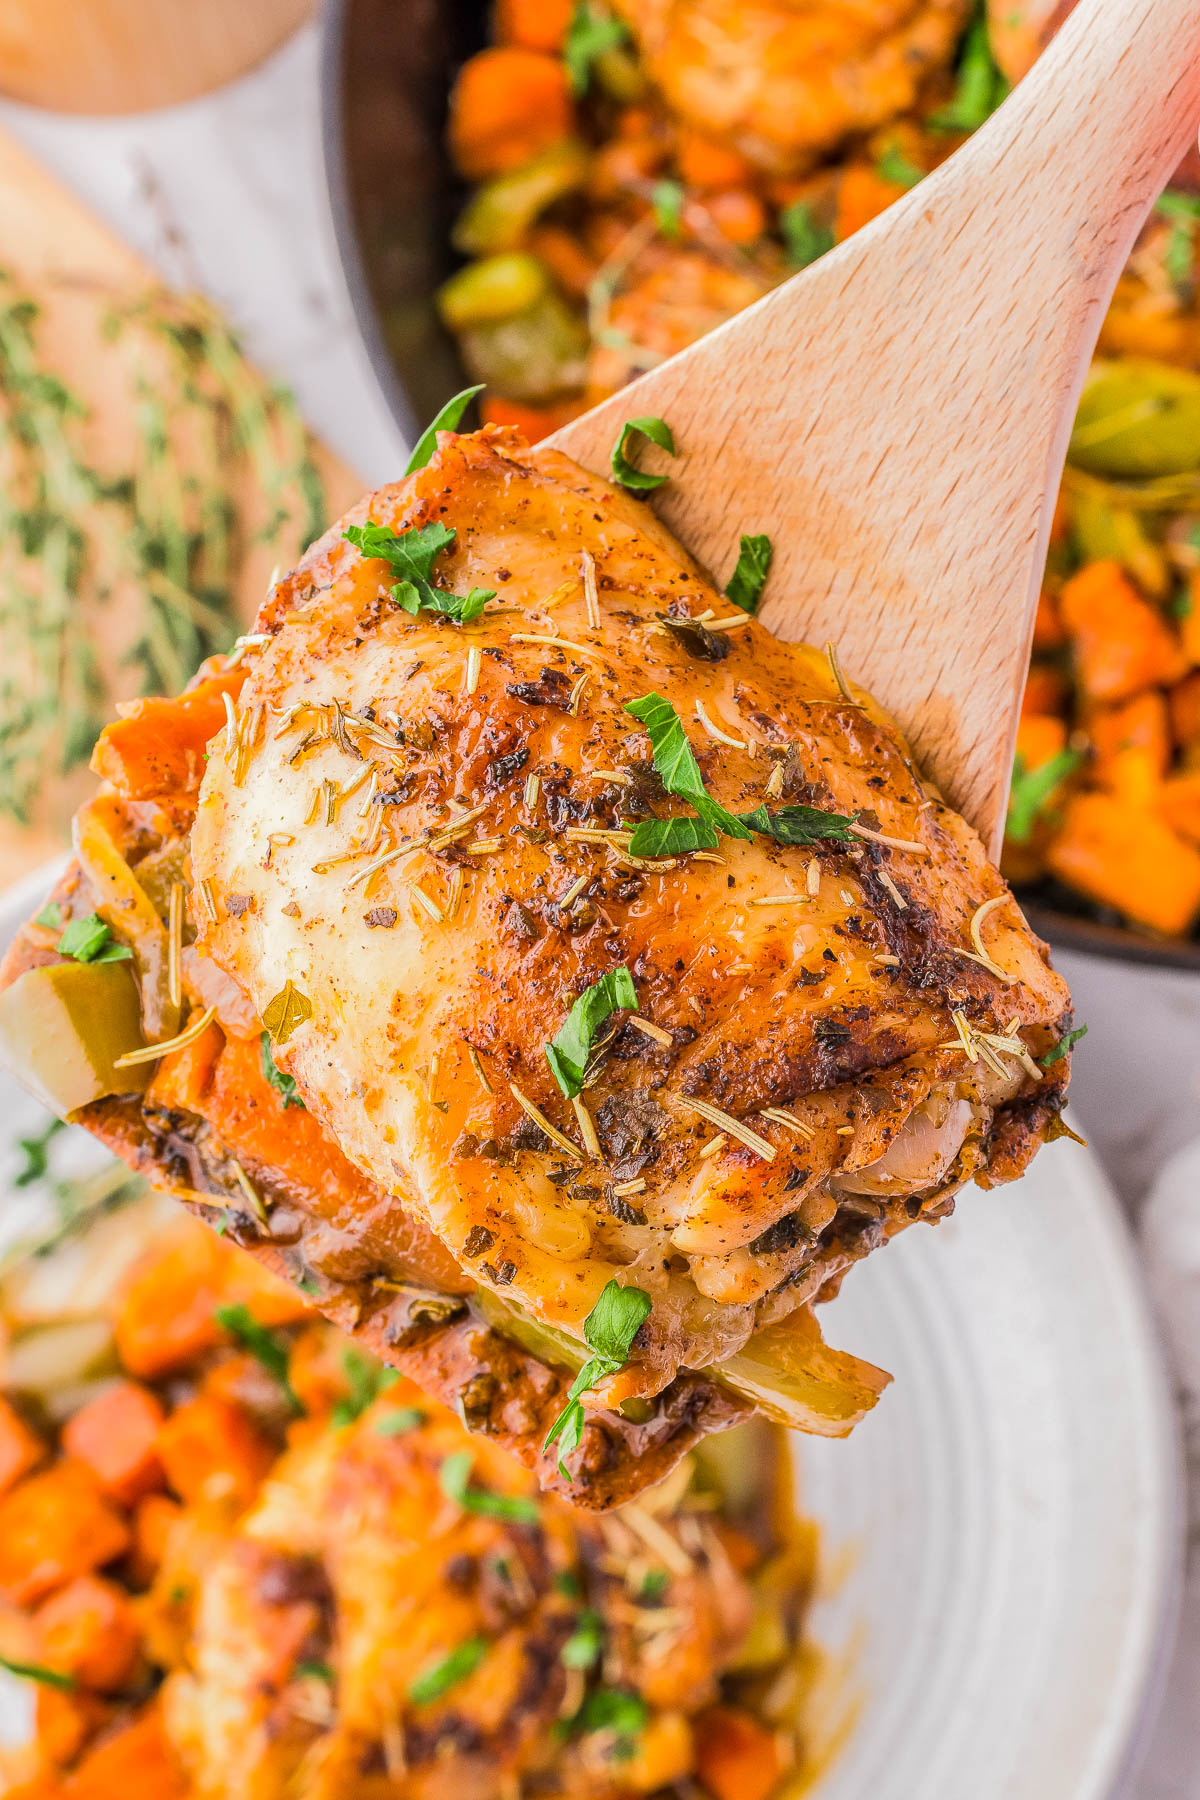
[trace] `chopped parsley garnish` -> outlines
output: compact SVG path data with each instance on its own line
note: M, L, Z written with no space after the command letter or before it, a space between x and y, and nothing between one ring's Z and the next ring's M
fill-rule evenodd
M298 1680L313 1679L332 1685L335 1680L335 1673L331 1665L322 1660L310 1659L296 1664L293 1673L293 1678Z
M365 1355L353 1345L343 1351L342 1365L349 1390L347 1396L336 1403L330 1418L335 1427L347 1425L358 1419L382 1393L399 1379L398 1372Z
M764 804L738 817L755 831L785 845L794 846L809 845L823 841L853 841L851 828L856 821L851 817L807 805L790 805L771 811Z
M602 1618L599 1613L589 1608L580 1613L573 1632L563 1645L560 1654L561 1662L570 1669L588 1670L598 1662L602 1652L604 1631Z
M835 235L831 227L818 221L809 205L801 200L796 200L779 215L779 225L784 241L789 262L798 269L808 267L834 247Z
M984 0L980 0L973 19L963 40L957 64L955 92L949 103L931 116L929 123L937 131L970 134L979 128L1008 96L1011 86L993 58Z
M569 22L564 42L563 55L573 93L579 98L587 92L595 63L606 54L622 46L628 41L629 33L624 23L608 14L592 7L588 0L577 0Z
M651 193L651 203L657 224L663 235L676 241L681 236L683 208L686 196L684 186L678 180L664 179L655 183Z
M416 1407L405 1407L381 1415L374 1423L373 1429L377 1435L388 1436L399 1435L421 1427L425 1424L427 1416L422 1410Z
M616 1740L612 1754L616 1760L627 1760L636 1753L636 1739L649 1721L649 1709L642 1697L633 1691L611 1688L597 1688L588 1695L568 1726L569 1732L604 1732L613 1734Z
M1174 189L1166 189L1156 204L1156 213L1172 222L1172 229L1168 236L1164 260L1165 271L1178 292L1186 289L1194 276L1197 231L1200 226L1200 197L1186 194Z
M589 1061L597 1036L612 1014L620 1008L638 1009L636 992L631 975L623 964L607 973L584 991L574 1003L564 1023L552 1041L545 1046L546 1057L561 1092L568 1100L582 1093Z
M49 900L34 917L34 923L53 929L59 929L62 924L61 908L58 902Z
M263 1025L274 1040L282 1044L287 1042L299 1026L312 1018L314 1009L312 1003L304 993L289 979L282 990L269 1002L262 1016Z
M750 614L756 612L772 559L773 547L769 536L743 534L740 539L740 547L737 563L725 590L727 596L735 606Z
M370 521L366 525L348 527L343 534L365 557L387 561L398 578L390 590L393 602L415 617L425 608L461 625L481 616L487 601L495 597L494 590L473 589L464 597L434 587L431 582L432 567L438 556L456 541L457 531L436 521L399 533Z
M846 841L854 821L851 817L806 806L786 806L773 812L763 805L743 815L732 814L709 796L679 715L671 703L656 693L625 704L625 710L640 720L650 737L654 766L668 792L689 802L700 817L692 819L651 819L635 824L629 849L634 856L666 855L716 847L719 833L748 841L756 831L786 845L810 844L829 839Z
M1061 785L1084 761L1083 752L1065 747L1044 763L1032 769L1028 768L1020 754L1015 758L1005 831L1012 842L1019 844L1028 842L1054 794Z
M129 959L132 953L129 947L116 941L108 925L97 914L93 913L85 917L70 921L59 939L57 947L60 954L83 963L110 962Z
M573 1479L564 1459L580 1445L586 1416L579 1396L626 1366L633 1341L652 1309L651 1297L639 1288L622 1285L614 1278L607 1283L583 1325L585 1341L593 1354L580 1370L570 1388L566 1404L548 1433L542 1449L559 1442L558 1467L565 1480Z
M17 1146L24 1156L24 1164L14 1178L13 1185L19 1188L28 1186L46 1176L49 1164L49 1144L56 1134L66 1127L63 1120L51 1116L40 1135L17 1139Z
M453 1453L443 1461L440 1472L440 1484L443 1492L466 1511L490 1518L521 1524L537 1524L540 1511L535 1501L527 1496L504 1494L482 1488L471 1488L469 1484L475 1454L469 1449Z
M639 469L629 460L628 449L632 448L631 439L644 438L673 456L677 454L673 434L669 426L660 418L649 416L626 421L611 455L611 469L614 480L628 489L639 492L648 492L663 486L669 479L668 475L647 473Z
M427 1704L437 1699L471 1675L481 1663L489 1648L489 1639L480 1635L467 1640L445 1656L427 1664L417 1675L408 1687L408 1697L415 1705Z
M694 816L685 815L639 821L635 826L630 846L632 854L644 857L661 857L687 854L694 851L715 849L719 841L718 833L713 826Z
M666 1570L658 1568L647 1571L638 1590L637 1599L644 1604L653 1604L662 1599L668 1589L670 1578Z
M278 1068L273 1057L270 1033L264 1030L261 1034L261 1060L263 1073L270 1086L280 1095L285 1110L292 1107L305 1111L305 1104L294 1078Z
M577 1599L582 1596L583 1588L579 1575L575 1570L562 1570L555 1574L552 1585L557 1592L568 1598Z
M483 383L462 390L447 402L419 438L404 472L407 477L425 467L430 460L437 446L437 436L439 432L456 430L465 412L473 399L483 391Z
M51 1669L39 1664L23 1662L0 1655L0 1667L8 1671L12 1675L44 1685L66 1691L74 1690L78 1684L75 1677L68 1673Z
M214 1315L216 1321L261 1365L280 1387L290 1411L295 1418L305 1416L306 1408L292 1386L289 1367L289 1353L286 1341L257 1321L246 1305L239 1303L216 1308Z
M909 189L919 184L925 177L925 172L908 159L896 144L888 145L879 158L876 167L878 175L885 181Z
M1040 1060L1042 1068L1049 1068L1064 1058L1077 1042L1087 1035L1089 1027L1085 1024L1066 1033Z

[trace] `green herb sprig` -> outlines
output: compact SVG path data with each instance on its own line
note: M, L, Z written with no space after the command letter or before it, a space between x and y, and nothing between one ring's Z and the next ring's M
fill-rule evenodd
M595 65L602 57L625 45L629 39L629 32L623 21L592 6L588 0L577 0L570 19L564 41L563 55L573 93L580 98L588 91Z
M472 1674L484 1659L490 1646L488 1637L478 1635L466 1641L444 1656L427 1664L408 1686L408 1698L416 1705L428 1704L441 1697Z
M771 812L764 804L742 815L733 814L709 796L682 722L673 705L656 692L625 704L625 710L640 720L650 738L654 765L668 793L689 801L698 817L640 820L633 829L630 850L634 856L660 856L716 847L721 834L748 841L757 832L789 846L852 839L853 818L809 806L787 806Z
M1013 843L1023 844L1029 841L1038 822L1046 815L1049 804L1060 787L1081 765L1085 759L1081 751L1066 747L1051 757L1044 763L1030 769L1020 755L1015 759L1006 822L1006 834Z
M0 1655L0 1667L15 1676L49 1687L65 1691L73 1691L79 1684L74 1676L66 1672L55 1670L39 1664L21 1661Z
M269 1085L280 1095L284 1109L294 1108L306 1111L305 1103L293 1076L278 1068L273 1055L270 1033L264 1030L260 1035L260 1048L262 1071Z
M388 561L398 579L391 589L391 598L413 617L427 609L458 624L467 624L482 614L487 602L495 597L494 590L473 589L464 597L433 587L431 579L433 564L439 555L456 542L457 532L435 521L400 533L370 521L364 526L350 526L342 534L364 557Z
M735 606L752 615L756 612L769 571L773 555L773 548L770 538L764 534L752 535L743 534L740 539L739 554L736 565L725 590L727 596Z
M636 990L627 966L621 965L607 973L583 992L572 1006L566 1020L552 1041L545 1046L546 1057L562 1094L570 1100L582 1092L596 1037L613 1013L622 1008L639 1010Z
M244 1303L218 1307L213 1314L217 1323L237 1341L273 1378L281 1390L292 1415L296 1418L306 1416L306 1408L292 1385L290 1374L290 1357L286 1340L257 1321Z
M583 1324L584 1337L592 1355L579 1371L568 1393L567 1402L547 1434L542 1450L548 1451L552 1444L559 1443L558 1468L565 1480L573 1479L565 1460L581 1443L585 1420L581 1395L625 1367L635 1337L652 1310L652 1298L641 1289L622 1285L614 1278L607 1283Z
M779 226L783 239L788 260L797 270L809 267L835 246L835 234L832 227L819 221L807 203L798 199L779 214Z
M1088 1024L1084 1024L1067 1032L1041 1059L1041 1065L1044 1069L1051 1067L1060 1061L1068 1054L1075 1044L1088 1034Z
M106 963L131 959L131 948L116 941L109 926L97 914L93 913L83 918L70 921L59 938L57 948L61 955L83 963Z
M426 466L437 448L437 437L440 432L456 430L472 400L484 390L484 384L478 384L464 389L447 401L417 441L404 473L408 477Z
M630 490L637 492L650 492L663 486L669 479L669 475L647 473L631 463L629 453L639 437L651 442L674 457L677 453L674 437L670 427L660 418L648 416L626 421L611 454L610 462L614 481Z
M442 1462L439 1478L442 1491L465 1511L507 1522L533 1525L539 1521L539 1510L536 1502L528 1496L506 1494L483 1488L470 1487L470 1478L475 1459L470 1449L453 1453Z
M1008 96L1011 86L996 63L992 51L986 11L986 0L978 0L973 18L964 37L957 62L955 91L949 103L931 116L929 122L933 129L949 133L971 134L981 126Z

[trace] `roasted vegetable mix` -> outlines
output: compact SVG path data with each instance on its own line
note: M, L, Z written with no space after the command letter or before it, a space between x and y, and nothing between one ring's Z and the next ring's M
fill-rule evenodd
M662 1794L741 1800L800 1791L811 1756L804 1708L817 1660L802 1636L816 1553L812 1530L793 1518L777 1434L760 1423L685 1460L664 1485L600 1522L537 1495L527 1472L306 1310L305 1302L194 1222L149 1197L60 1237L0 1276L0 1311L8 1345L0 1370L0 1664L29 1708L30 1735L0 1760L0 1791L20 1800L156 1800L436 1795L508 1796L527 1780L564 1799Z
M516 424L534 440L715 326L859 229L914 185L987 118L1040 48L1045 7L996 1L989 16L966 0L882 0L872 7L762 5L750 17L732 0L700 0L687 7L622 0L499 0L492 45L464 65L452 96L448 137L460 171L476 185L453 235L466 261L441 292L441 310L475 379L485 384L484 419ZM1200 310L1196 300L1200 211L1194 157L1161 199L1118 288L1080 412L1058 513L1018 746L1004 872L1055 903L1171 937L1193 933L1200 915Z

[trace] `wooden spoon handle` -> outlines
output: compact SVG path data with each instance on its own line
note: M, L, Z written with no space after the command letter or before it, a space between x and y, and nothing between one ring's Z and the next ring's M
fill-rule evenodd
M998 846L1048 530L1076 402L1107 302L1141 224L1200 121L1200 7L1195 0L1085 0L1011 99L957 154L866 229L742 314L570 425L552 441L601 472L624 419L657 413L674 427L682 452L657 503L667 522L707 566L724 575L736 555L739 532L767 532L777 549L762 617L780 637L839 641L844 667L896 713L928 769L994 848Z

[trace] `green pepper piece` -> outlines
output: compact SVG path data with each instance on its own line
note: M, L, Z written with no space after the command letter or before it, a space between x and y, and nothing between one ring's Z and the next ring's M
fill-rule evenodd
M574 140L568 140L547 149L523 167L490 180L476 190L451 233L455 248L466 255L485 256L516 250L527 232L548 206L584 185L591 161L585 146Z
M1190 371L1148 359L1128 358L1118 363L1099 361L1093 365L1080 402L1068 452L1069 462L1094 474L1122 480L1138 480L1182 474L1200 469L1200 377Z
M117 1069L115 1058L142 1045L138 991L128 962L63 962L29 969L0 994L0 1060L49 1110L62 1117L103 1096L144 1091L155 1069L152 1063Z
M438 291L437 303L442 319L449 329L458 332L512 318L529 310L547 293L549 286L548 270L540 260L525 253L512 252L486 258L472 263L455 273Z

